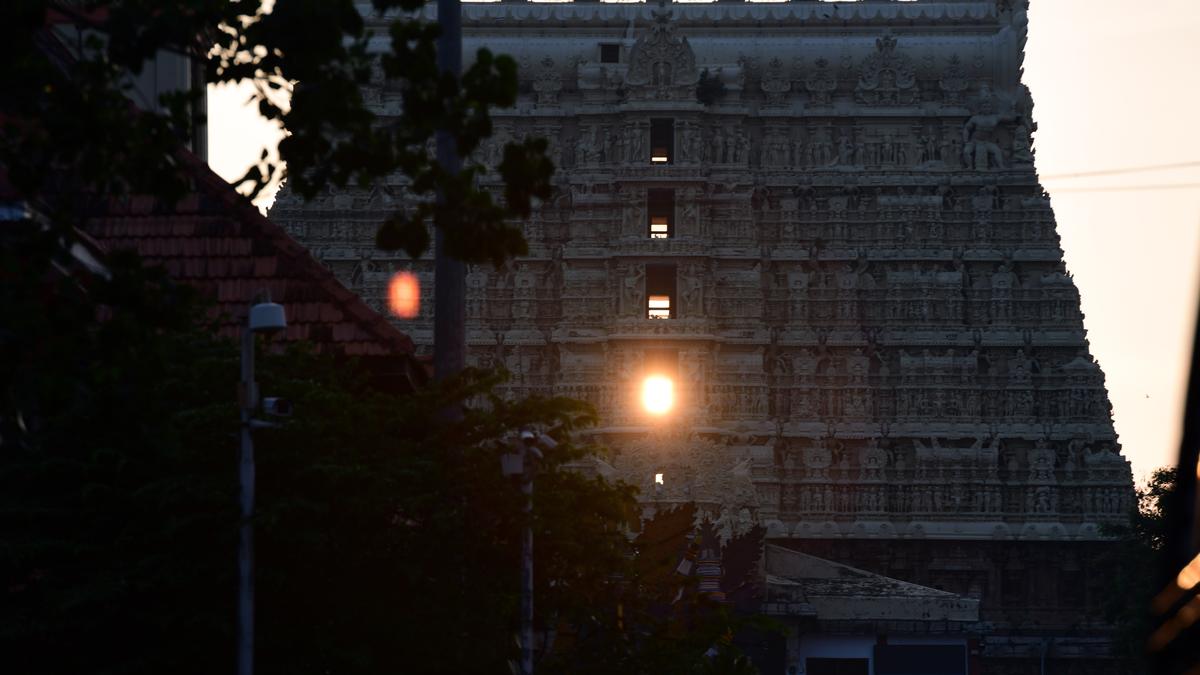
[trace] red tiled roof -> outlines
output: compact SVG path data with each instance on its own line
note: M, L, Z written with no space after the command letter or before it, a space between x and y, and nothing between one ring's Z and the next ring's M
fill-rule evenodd
M194 192L171 208L148 196L111 201L103 213L89 220L85 230L107 250L134 249L149 263L162 265L171 277L197 288L214 302L219 316L219 335L238 338L249 305L262 290L284 307L289 325L282 337L286 341L308 340L321 350L353 356L381 357L396 356L408 360L411 371L423 370L415 361L411 340L349 290L280 227L260 213L193 154L182 149L179 155L181 167L194 181Z
M428 378L428 366L415 356L412 341L350 291L281 228L262 215L194 154L181 147L175 155L179 169L192 181L193 193L171 206L149 196L114 198L90 218L82 230L104 250L134 249L150 264L161 264L174 279L194 287L214 302L219 336L239 338L250 303L263 291L284 307L288 322L282 341L307 341L323 352L363 358L381 385L409 390ZM38 44L47 56L63 65L73 58L57 36L47 31ZM104 19L103 15L88 15L74 20ZM0 193L7 184L6 176L0 174ZM64 17L49 15L48 23L60 22ZM131 114L137 114L131 102Z

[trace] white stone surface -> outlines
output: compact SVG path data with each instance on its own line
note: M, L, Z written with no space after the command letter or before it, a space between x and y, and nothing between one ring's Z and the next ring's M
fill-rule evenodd
M1033 101L1019 80L1026 21L1018 2L868 2L704 5L483 3L464 7L467 55L482 46L514 55L523 66L518 107L496 113L497 133L474 160L494 165L505 141L533 134L548 137L558 171L558 194L525 224L531 254L500 269L477 267L467 275L471 363L510 369L509 394L554 393L589 400L599 409L614 471L641 487L647 504L694 500L727 537L761 524L781 537L1075 540L1098 538L1101 524L1122 521L1131 504L1130 472L1115 440L1103 375L1089 353L1076 289L1064 266L1052 210L1033 169ZM432 260L412 262L373 250L374 228L388 210L404 205L402 180L366 192L342 191L304 206L285 192L270 214L378 309L392 271L412 266L432 299ZM679 412L666 422L650 419L637 406L640 379L663 362L662 349L675 350L669 361L679 388ZM675 264L677 316L665 321L644 318L646 268L655 264ZM674 237L647 238L646 190L675 190ZM675 162L659 167L648 162L650 119L674 119ZM432 338L431 305L403 328L427 348ZM722 97L699 102L696 85L704 72L724 87ZM620 44L621 63L600 63L600 43ZM376 103L385 113L398 101L383 88Z

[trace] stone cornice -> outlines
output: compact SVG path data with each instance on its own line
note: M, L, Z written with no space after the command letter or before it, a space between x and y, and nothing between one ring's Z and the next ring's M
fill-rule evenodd
M906 26L995 24L1003 19L994 2L974 0L944 0L937 2L884 2L874 1L833 3L815 2L671 3L669 8L679 26L699 25L710 27L718 20L723 26L764 27L817 26L826 25L839 27L902 24ZM568 2L562 3L513 2L463 3L463 22L465 27L484 26L494 29L511 22L515 26L552 22L573 26L624 24L630 20L648 23L659 8L657 3ZM437 15L432 6L426 6L426 18L433 18Z

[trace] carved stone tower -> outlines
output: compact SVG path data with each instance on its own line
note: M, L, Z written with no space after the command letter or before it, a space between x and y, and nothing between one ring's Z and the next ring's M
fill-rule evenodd
M873 587L899 610L817 609L817 634L866 636L876 672L885 673L895 650L879 652L876 634L961 638L976 672L1022 672L1044 655L1092 672L1112 667L1095 607L1104 590L1090 586L1092 556L1105 545L1100 526L1124 520L1132 499L1130 468L1119 452L1102 373L1089 352L1077 290L1064 264L1051 205L1034 169L1032 99L1020 79L1026 28L1024 2L1010 0L868 1L854 3L704 4L505 3L464 5L465 54L483 46L518 58L523 78L519 106L496 114L498 133L479 153L494 165L508 139L532 135L550 138L560 192L525 225L531 254L500 269L476 267L468 274L469 359L511 370L510 394L553 393L589 400L603 416L600 434L615 456L599 468L639 485L648 510L688 500L725 541L761 527L787 574L826 575L794 555L818 556L892 578ZM374 251L374 227L404 195L400 181L365 192L346 191L303 204L284 191L271 215L374 306L383 310L386 281L395 269L415 268L432 299L432 264ZM644 413L637 393L644 376L655 373L674 377L678 412L665 421ZM769 609L793 618L828 586L769 582L764 589ZM821 645L800 624L787 649L787 666L822 673ZM432 341L431 305L415 321L399 323L421 346ZM375 99L381 113L399 109L398 93L380 87Z

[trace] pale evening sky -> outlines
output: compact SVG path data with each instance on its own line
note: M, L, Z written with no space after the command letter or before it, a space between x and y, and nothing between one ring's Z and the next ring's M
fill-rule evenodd
M1124 0L1032 0L1024 79L1035 99L1037 167L1051 195L1068 267L1079 287L1092 351L1104 370L1124 453L1132 462L1136 481L1142 484L1154 468L1175 462L1200 275L1200 188L1132 189L1139 186L1200 185L1200 83L1194 69L1200 62L1200 0L1159 0L1149 4ZM246 91L227 88L209 90L210 163L226 180L240 176L265 146L273 147L280 135L243 104ZM1192 167L1071 179L1053 179L1062 174L1190 163Z

